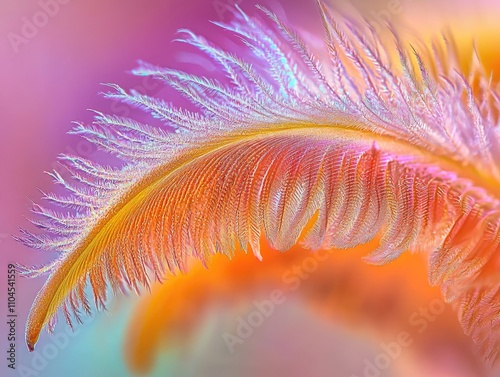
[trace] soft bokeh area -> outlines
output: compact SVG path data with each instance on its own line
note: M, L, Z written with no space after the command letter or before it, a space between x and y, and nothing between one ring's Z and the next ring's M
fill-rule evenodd
M461 330L451 309L441 302L439 292L427 286L426 265L417 257L407 256L389 267L372 267L361 262L362 249L345 256L341 252L320 260L297 248L284 257L265 247L263 263L241 253L230 263L223 257L213 260L209 272L196 264L189 276L173 278L165 285L155 284L150 295L112 298L107 311L88 318L72 332L61 317L53 336L43 333L35 353L29 353L23 340L27 313L44 279L16 279L17 342L17 370L11 371L2 357L0 375L50 377L127 376L145 372L153 376L211 376L412 377L499 377L500 371L487 371ZM53 190L51 179L42 172L58 168L57 154L69 153L104 161L105 157L89 143L67 133L73 121L90 122L93 114L86 109L96 109L122 116L141 114L125 105L105 99L97 94L106 89L100 84L112 82L183 105L185 101L171 90L147 78L132 77L128 72L141 60L205 75L217 75L217 67L190 47L173 41L179 28L189 28L224 45L232 44L210 20L226 21L236 4L250 14L257 14L256 3L265 5L302 33L312 43L320 43L312 35L322 29L314 0L107 0L2 0L0 7L0 122L0 241L1 331L2 356L8 348L6 320L7 264L13 262L36 266L53 259L55 255L29 249L12 240L19 227L27 227L31 200L39 201L40 193ZM385 18L402 27L402 35L418 35L425 40L444 30L452 30L461 50L472 52L474 43L487 69L494 70L494 80L500 77L500 47L498 43L500 8L499 1L351 0L346 5L330 0L336 6L357 6L374 28L383 28ZM389 364L382 370L375 366L377 361Z

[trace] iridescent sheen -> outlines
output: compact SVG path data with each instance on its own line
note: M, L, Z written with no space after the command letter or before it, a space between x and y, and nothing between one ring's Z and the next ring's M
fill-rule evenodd
M220 27L244 39L242 51L228 52L185 29L183 40L215 60L230 80L229 84L183 72L142 64L134 74L151 76L172 86L199 108L198 112L177 108L164 101L112 85L108 97L142 108L164 123L165 128L141 124L131 119L97 113L93 125L78 125L73 131L126 163L122 169L113 169L75 156L60 156L73 175L69 182L55 171L52 177L68 191L68 196L45 195L53 203L76 209L75 215L34 206L35 224L46 231L42 234L25 233L21 240L30 247L61 252L59 258L46 267L25 269L28 275L50 274L31 309L26 331L27 346L32 350L44 325L52 329L61 306L70 325L81 309L89 313L92 309L83 289L90 282L97 309L105 306L108 285L115 292L137 290L169 272L186 271L190 257L206 262L215 252L231 256L236 248L249 249L260 259L259 241L263 237L277 250L286 251L298 242L309 249L352 248L378 237L379 243L365 259L373 264L389 263L406 251L429 253L430 284L439 285L447 301L455 303L463 328L475 338L486 358L496 360L500 346L499 269L500 217L500 168L498 94L476 58L471 69L465 73L448 38L429 49L445 53L433 55L424 47L419 54L393 34L395 42L387 43L363 22L334 16L318 1L325 32L325 51L311 51L301 37L264 8L275 26L271 27L241 12Z

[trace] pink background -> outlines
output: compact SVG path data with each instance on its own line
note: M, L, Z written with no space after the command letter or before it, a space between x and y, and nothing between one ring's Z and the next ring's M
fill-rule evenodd
M196 72L205 61L189 62L191 49L171 42L177 29L186 27L205 34L213 34L217 30L207 20L221 20L221 13L217 11L213 1L197 0L147 0L70 0L58 10L27 44L21 44L17 53L11 44L8 35L12 32L20 34L24 17L31 19L41 9L38 1L16 0L1 0L0 5L0 117L1 121L0 144L0 241L1 257L0 274L1 320L5 319L6 263L13 261L29 264L41 264L54 256L30 250L11 239L10 234L18 234L17 228L27 226L29 198L38 201L40 195L37 188L49 192L52 187L51 179L43 171L51 170L59 153L73 151L87 157L95 151L77 137L66 135L73 121L90 122L93 115L85 109L93 108L125 115L128 110L95 94L106 89L98 83L114 82L126 87L146 87L150 95L162 90L126 73L141 59L159 65L178 67ZM480 24L494 24L500 14L497 2L448 1L438 5L424 0L403 1L403 11L397 17L410 19L419 30L431 30L444 19L453 24L454 20L466 20L462 27L473 32ZM318 26L313 0L265 0L258 3L266 5L292 22L306 28L310 25ZM24 323L29 308L43 281L19 279L17 283L18 343L18 362L31 360L22 340ZM253 0L240 0L241 7L254 14ZM308 337L321 336L322 330L311 328ZM6 345L3 324L0 344ZM51 375L46 369L40 376ZM0 369L5 371L3 360Z

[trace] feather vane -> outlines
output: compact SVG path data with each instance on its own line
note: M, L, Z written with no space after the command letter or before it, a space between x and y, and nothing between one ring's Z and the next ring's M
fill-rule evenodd
M355 20L337 20L322 3L318 2L325 31L325 51L312 52L297 33L264 8L274 28L238 10L230 23L217 25L241 38L254 57L250 61L219 48L191 31L181 30L181 41L193 45L220 65L230 83L142 63L134 74L154 77L176 89L199 109L195 112L177 108L162 99L151 97L110 84L106 96L145 110L164 124L164 128L142 124L132 119L96 112L93 125L78 124L73 131L124 162L123 168L110 168L79 157L64 155L60 158L72 175L69 181L56 172L49 174L67 190L66 197L47 193L44 198L58 206L75 210L71 214L34 205L34 224L45 231L40 235L24 231L20 240L30 247L59 252L58 258L46 267L24 269L26 275L50 274L35 300L27 322L26 341L32 350L44 325L53 326L60 307L69 323L79 319L80 311L92 311L83 289L90 283L97 308L105 307L108 285L115 293L147 287L154 278L162 279L166 272L186 271L191 257L206 261L216 252L231 256L237 246L251 250L260 259L259 240L264 236L273 248L286 251L299 241L310 249L351 248L380 236L380 244L365 260L376 265L390 262L406 251L429 253L429 282L440 286L447 300L455 303L464 329L478 341L485 356L496 360L500 346L500 288L499 279L500 209L498 183L500 179L498 95L486 75L477 69L468 77L452 59L435 63L401 42L394 31L395 49L388 45L367 26ZM302 234L313 218L312 227Z

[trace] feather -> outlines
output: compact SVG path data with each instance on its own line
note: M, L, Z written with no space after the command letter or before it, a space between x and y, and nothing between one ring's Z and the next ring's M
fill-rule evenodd
M416 53L394 34L395 45L386 44L376 34L358 21L338 19L318 0L325 31L325 51L311 51L299 35L270 12L263 10L274 24L273 28L236 10L232 22L219 26L237 35L254 56L245 58L219 48L191 31L182 30L180 40L194 46L214 60L226 74L230 83L142 63L133 73L152 77L170 85L197 106L197 112L176 108L163 100L125 90L111 83L107 96L143 109L162 122L164 127L147 126L131 119L98 113L91 125L78 124L73 131L123 161L123 168L110 168L75 156L61 156L72 177L69 181L56 172L50 174L68 192L67 196L46 195L53 204L74 209L65 213L35 206L36 224L46 231L39 235L25 231L20 240L30 247L59 252L58 258L46 267L23 268L26 275L50 274L35 300L27 320L26 341L32 351L44 325L52 326L61 307L70 325L80 309L91 311L83 288L90 283L97 309L105 306L108 286L116 293L137 290L169 272L185 272L192 257L205 263L217 252L231 257L236 248L250 249L260 259L259 241L263 235L276 250L285 251L300 241L308 249L351 248L379 237L379 243L365 259L374 264L389 263L406 251L429 252L429 282L440 286L446 299L455 304L464 327L479 343L485 357L496 360L500 346L499 272L500 209L498 185L500 178L498 95L479 69L469 76L451 60L433 63L432 67L448 67L434 72L426 68L434 57ZM479 74L481 86L473 85ZM313 219L312 227L302 234Z

